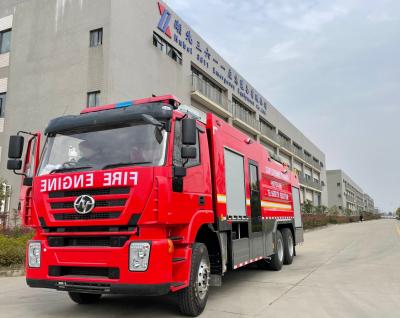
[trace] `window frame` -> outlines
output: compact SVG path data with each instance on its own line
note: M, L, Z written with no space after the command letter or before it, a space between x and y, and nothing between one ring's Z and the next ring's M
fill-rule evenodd
M182 52L172 45L162 37L155 32L153 32L153 46L155 47L168 56L178 64L181 65L183 64L183 56Z
M90 29L89 46L95 48L103 45L103 27L91 30ZM94 40L94 39L97 39L96 44ZM97 37L94 36L97 35Z
M0 118L4 118L5 117L5 113L6 97L7 93L5 92L1 93L0 94Z
M87 99L86 106L87 108L91 108L96 107L100 105L100 98L101 90L97 90L95 91L91 91L87 92ZM95 105L89 105L90 98L94 93L95 99Z
M0 55L3 54L9 53L11 49L11 33L12 29L11 28L9 29L5 29L7 30L0 31ZM2 53L3 47L3 38L5 33L9 33L10 34L9 45L8 50L3 52Z

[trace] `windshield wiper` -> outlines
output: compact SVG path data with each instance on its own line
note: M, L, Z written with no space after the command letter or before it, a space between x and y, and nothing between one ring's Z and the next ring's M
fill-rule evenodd
M123 162L111 164L106 165L102 167L102 170L114 168L126 166L134 165L151 164L153 162L148 161L146 162Z
M88 169L93 168L90 166L85 166L81 167L73 167L63 168L55 169L51 171L50 170L50 174L56 173L60 173L69 171L73 171Z

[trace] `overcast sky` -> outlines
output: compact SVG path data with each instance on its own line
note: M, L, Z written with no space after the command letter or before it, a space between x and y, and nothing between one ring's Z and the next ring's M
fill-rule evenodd
M369 194L375 199L375 204L385 210L392 210L400 206L400 6L399 0L245 0L166 0L172 9L176 12L253 85L281 112L325 152L328 169L342 169Z

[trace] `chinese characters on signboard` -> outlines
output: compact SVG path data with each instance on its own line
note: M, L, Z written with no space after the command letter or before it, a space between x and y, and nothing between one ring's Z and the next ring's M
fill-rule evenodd
M194 39L192 30L186 28L180 20L172 15L160 2L159 6L161 17L158 28L165 33L165 32L170 30L169 24L173 30L173 35L167 34L183 51L193 56L198 63L209 72L210 72L243 99L257 109L261 114L266 114L268 103L258 92L234 71L234 70L220 62L220 57L216 55L214 56L208 46L199 40Z

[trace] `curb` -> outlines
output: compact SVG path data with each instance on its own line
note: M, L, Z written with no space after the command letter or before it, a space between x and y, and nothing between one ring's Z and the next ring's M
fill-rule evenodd
M0 268L0 278L3 277L15 277L24 276L25 274L25 268L22 266L18 268Z

